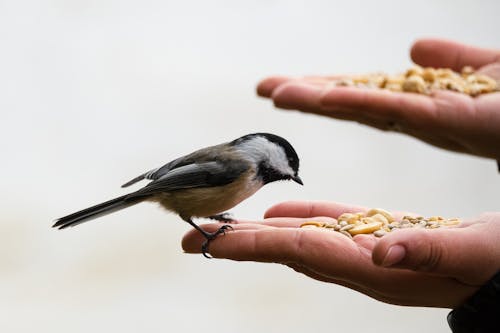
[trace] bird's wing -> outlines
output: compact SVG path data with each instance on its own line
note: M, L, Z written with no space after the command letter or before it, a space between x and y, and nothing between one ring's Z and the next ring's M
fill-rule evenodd
M224 163L217 161L212 161L203 163L194 163L181 166L171 170L159 178L154 180L143 188L134 193L129 197L142 196L148 196L159 193L184 189L192 188L209 187L222 186L230 183L236 179L242 174L249 169L249 165L243 162L232 161L231 163Z
M138 176L124 184L120 187L124 188L134 184L144 179L153 179L154 175L159 169L158 167L157 169L153 169L145 173Z
M140 175L121 186L122 188L127 187L145 179L156 180L161 178L165 176L175 169L185 166L194 164L195 161L203 163L217 160L216 152L218 151L217 146L200 149L194 152L171 161L168 163L158 168L151 170Z

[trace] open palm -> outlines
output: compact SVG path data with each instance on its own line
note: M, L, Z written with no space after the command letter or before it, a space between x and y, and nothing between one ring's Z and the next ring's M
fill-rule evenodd
M500 145L493 143L500 142L500 92L471 97L467 95L448 91L435 91L429 96L412 93L401 93L375 89L365 89L354 87L337 87L332 85L332 76L311 76L302 78L272 77L263 80L258 86L257 91L260 96L272 98L276 106L286 109L296 109L301 111L323 115L339 119L352 120L384 130L392 130L405 133L442 148L491 158L500 159ZM479 72L500 80L500 51L477 48L445 40L426 39L417 41L412 48L411 57L418 64L424 66L451 68L458 71L465 66L472 66Z
M424 229L403 229L379 239L371 235L357 235L350 239L339 233L323 229L313 229L299 228L300 224L310 219L327 221L343 213L364 211L365 208L329 202L285 202L268 209L264 222L254 223L240 221L232 225L235 229L214 240L210 245L209 253L215 258L225 258L240 261L274 262L284 264L316 280L342 285L384 302L402 305L444 307L452 308L461 304L492 276L496 273L500 264L500 245L497 240L500 234L500 214L485 215L460 227L430 230ZM199 253L203 237L193 229L185 235L182 245L186 252ZM210 232L219 228L219 224L207 224L202 227ZM393 246L400 246L406 253L401 257L401 251L390 251ZM396 217L402 217L402 213L392 213Z

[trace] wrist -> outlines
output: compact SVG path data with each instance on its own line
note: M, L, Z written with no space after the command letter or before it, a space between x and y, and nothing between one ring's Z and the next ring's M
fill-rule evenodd
M500 271L499 271L468 300L462 305L450 312L447 319L450 327L453 333L473 333L500 332Z

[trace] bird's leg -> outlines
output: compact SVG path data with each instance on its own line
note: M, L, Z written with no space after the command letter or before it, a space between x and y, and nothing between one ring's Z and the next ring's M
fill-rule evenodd
M211 233L204 230L199 226L193 222L191 218L182 218L202 234L206 239L202 244L202 248L201 249L203 256L210 259L211 258L213 258L207 254L208 252L209 243L219 235L221 234L225 234L226 230L230 229L234 229L229 225L226 224L222 226L217 230L216 231Z
M235 221L231 216L231 214L226 212L225 213L209 216L206 218L210 219L225 223L234 223Z

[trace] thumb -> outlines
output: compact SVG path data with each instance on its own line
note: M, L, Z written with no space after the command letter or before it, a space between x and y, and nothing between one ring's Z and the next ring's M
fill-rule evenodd
M500 248L487 232L481 232L480 228L466 228L454 228L433 230L419 229L409 229L401 230L383 237L374 248L372 255L373 262L377 265L385 267L410 269L416 271L452 277L464 283L475 285L482 285L500 269L498 255Z
M411 50L411 56L414 61L422 66L439 67L449 67L459 72L465 66L471 66L477 69L488 64L500 61L500 50L482 48L442 39L420 39L415 42Z

